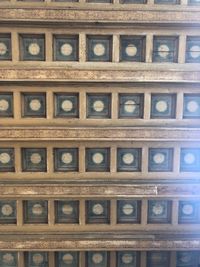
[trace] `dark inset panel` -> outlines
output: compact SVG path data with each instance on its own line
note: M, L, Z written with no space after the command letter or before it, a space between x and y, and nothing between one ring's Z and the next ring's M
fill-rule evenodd
M171 118L175 118L176 112L176 95L174 94L152 94L151 97L151 118L162 118L166 119Z
M89 35L88 37L87 35L87 60L90 61L104 61L102 62L112 61L112 37L110 36L106 36L102 35L102 36Z
M193 37L189 36L191 37L187 37L186 44L186 63L200 63L200 37L195 37L195 36Z
M24 35L20 35L20 60L25 61L44 61L45 59L45 39L44 35L40 35L32 34L34 35L28 34L22 34Z
M173 5L180 4L180 0L154 0L154 3L157 4L166 4Z
M58 148L54 149L54 170L57 172L63 172L74 171L78 171L78 148Z
M179 201L179 220L178 218L179 223L184 223L188 224L193 223L200 223L200 202L198 201Z
M44 200L27 200L29 201L24 201L23 205L24 217L24 223L35 224L47 224L48 222L48 201Z
M110 149L108 148L86 148L86 171L91 172L109 172L110 170Z
M188 118L199 119L200 117L200 94L184 94L184 99L183 114L183 118Z
M141 201L135 200L118 200L117 203L117 223L140 223L141 219Z
M22 171L27 172L46 172L47 168L46 155L46 148L23 148L22 151Z
M174 36L155 36L153 42L153 62L177 62L178 56L178 37Z
M87 118L100 118L98 119L105 118L110 118L111 116L111 95L109 94L87 94Z
M23 93L22 96L22 116L25 117L35 117L42 118L46 117L46 94L44 93Z
M25 267L47 267L49 266L48 259L48 252L39 252L36 251L32 252L25 252Z
M0 34L0 61L3 60L12 60L12 56L11 41L11 35L9 34Z
M110 202L105 200L88 200L90 201L86 201L86 223L91 224L109 224L110 220Z
M199 253L198 251L180 251L176 252L176 267L199 267L199 262L200 258Z
M18 261L17 252L5 251L4 252L0 252L0 266L3 267L21 267L19 266L18 265Z
M54 38L54 61L78 61L79 57L79 41L78 36L59 35L55 35Z
M109 252L99 251L94 251L96 252L89 251L91 252L86 252L86 266L89 267L108 267L109 265Z
M0 117L13 117L13 94L11 93L2 93L4 92L0 93Z
M135 251L118 251L117 254L117 267L139 267L140 265L140 253Z
M149 151L149 168L148 168L150 172L169 172L173 170L173 149L171 148L150 148Z
M120 0L120 3L123 4L145 4L148 2L145 0Z
M79 96L78 94L70 93L57 93L54 95L55 111L55 117L61 117L66 118L64 117L71 118L78 118L79 116Z
M79 201L71 201L59 200L55 202L55 219L56 223L79 223Z
M12 148L0 148L0 172L13 172L15 171L14 154L14 149Z
M56 262L56 267L79 267L79 252L65 251L63 252L56 252L55 256Z
M141 171L141 149L139 148L118 148L117 151L117 171L120 172L120 171L124 172L128 171L127 172Z
M146 40L144 36L121 36L120 41L120 61L140 62L144 62L145 60L145 42Z
M180 167L180 171L183 172L199 172L200 170L200 148L182 148L181 151Z
M149 251L151 252L147 252L147 267L169 267L170 265L170 252L164 251Z
M148 203L148 223L154 224L157 223L161 224L164 223L170 223L171 221L172 203L171 201L163 200L149 200Z
M16 201L6 200L0 200L0 224L16 224L16 206Z
M119 94L119 118L143 118L144 102L144 95L142 94Z

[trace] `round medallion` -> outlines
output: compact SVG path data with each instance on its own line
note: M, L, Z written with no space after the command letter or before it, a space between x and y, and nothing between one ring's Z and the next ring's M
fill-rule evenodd
M128 56L132 57L136 55L137 53L137 48L134 44L130 44L126 47L125 51Z
M99 56L103 56L104 55L106 50L105 51L105 46L103 44L99 43L95 45L94 44L93 51L94 55Z
M128 113L134 113L135 109L136 109L136 105L135 101L131 100L127 100L124 104L124 111Z
M32 155L31 153L30 159L31 163L35 164L39 164L42 160L41 155L38 153L33 153Z
M156 103L155 107L158 112L163 112L167 111L168 105L166 101L161 100L157 102Z
M69 100L64 100L61 105L62 110L66 112L70 112L73 108L73 102Z
M68 253L67 253L63 255L62 259L64 263L70 265L68 264L72 264L73 260L74 259L72 254Z
M33 255L32 260L35 265L39 265L43 263L44 259L43 255L39 253L37 253Z
M4 56L7 52L8 49L7 48L6 44L1 42L0 45L0 56Z
M129 263L133 262L133 258L134 260L133 255L129 254L130 253L125 253L122 257L122 262L126 264L131 264Z
M92 261L96 264L100 264L103 260L103 258L102 254L98 253L94 253L92 257Z
M65 204L62 206L62 210L63 214L67 215L71 215L73 212L73 206L69 204Z
M32 43L28 46L28 50L29 54L31 54L33 56L37 56L40 52L40 46L36 43Z
M1 153L0 156L0 162L3 164L8 164L11 160L11 158L9 154L7 153Z
M122 210L125 215L131 215L134 211L134 206L130 204L125 204L124 206L123 204Z
M99 203L94 205L93 204L92 211L95 215L99 215L103 214L104 211L104 207L100 204Z
M14 256L10 253L5 253L2 258L3 263L9 265L13 263L14 261Z
M156 204L152 207L152 210L153 214L157 215L161 215L164 211L164 209L163 205L162 205L158 203Z
M162 153L156 153L153 157L153 161L157 164L162 164L165 160L165 155Z
M73 160L73 157L71 153L63 153L61 157L62 162L66 164L70 164Z
M180 261L184 263L189 263L191 260L191 254L190 254L186 252L182 252L180 257Z
M102 153L95 153L94 155L93 153L92 160L95 164L101 164L103 162L104 158L104 157Z
M193 100L191 102L190 100L187 104L187 106L186 106L188 111L192 113L196 112L199 108L199 103Z
M191 57L195 59L199 57L200 55L200 46L196 45L195 45L190 48L190 52L189 52Z
M134 155L130 153L125 153L122 157L123 164L124 163L128 165L132 164L134 161Z
M41 204L34 204L32 208L32 213L35 215L42 215L43 211L43 208Z
M13 212L13 207L12 206L8 204L4 204L1 209L2 214L5 216L10 216Z
M67 43L66 43L62 45L60 49L62 55L66 56L70 56L72 54L73 50L73 48L71 44Z
M167 57L169 54L170 49L169 48L167 45L163 44L161 44L158 48L158 55L163 58L167 58Z
M105 106L103 101L99 100L95 100L97 101L94 101L93 105L93 109L97 112L102 112L103 111Z
M29 106L32 111L36 111L40 110L41 106L41 102L37 99L33 99L29 102Z
M190 215L193 213L193 209L194 211L193 205L189 204L184 204L182 207L182 213L186 215Z
M196 158L195 159L195 155L191 153L188 153L184 155L184 162L187 164L193 164L194 163Z
M7 111L9 107L9 102L7 100L3 99L1 99L0 102L0 111L3 111L1 112L6 111Z

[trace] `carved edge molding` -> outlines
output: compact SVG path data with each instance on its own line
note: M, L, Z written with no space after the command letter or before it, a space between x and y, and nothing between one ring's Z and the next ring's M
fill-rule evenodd
M178 6L179 10L175 9L166 8L163 13L163 7L161 13L159 8L149 9L145 10L143 6L139 8L130 8L127 10L123 10L121 6L117 8L113 8L113 6L111 11L103 5L102 10L86 7L88 8L84 10L80 9L77 5L69 9L62 7L57 7L50 6L42 7L38 8L34 6L25 8L20 6L7 8L8 7L0 7L0 21L5 22L9 22L13 21L17 22L24 21L31 23L31 22L62 23L70 22L85 23L93 23L97 22L101 23L124 23L128 24L133 23L155 23L170 24L174 23L189 24L200 24L200 12L196 6L192 11L190 7L182 7Z
M84 128L59 128L61 127L53 128L44 128L38 127L30 128L32 127L27 128L19 127L15 128L9 127L2 127L0 130L0 141L14 141L47 140L62 141L68 140L87 141L96 141L97 139L103 141L128 141L132 140L137 141L156 141L160 140L165 141L200 141L200 128L189 128L191 129L183 128L150 128L140 127L142 128L132 127L127 129L118 127L114 128L90 128L92 127Z
M119 197L123 198L132 197L159 197L181 197L183 198L200 197L200 184L174 184L170 185L162 184L154 185L156 184L142 184L138 185L126 184L111 185L107 184L94 184L88 185L80 184L82 185L62 184L63 185L55 184L48 185L40 184L35 185L33 184L30 185L26 184L22 185L15 183L11 185L5 184L1 184L0 189L0 197L12 197L23 198L27 197L46 198L50 198L75 197L81 198L94 197L114 198Z

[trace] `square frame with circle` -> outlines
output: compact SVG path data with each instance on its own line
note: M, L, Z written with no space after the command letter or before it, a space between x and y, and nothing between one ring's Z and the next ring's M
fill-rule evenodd
M0 117L13 117L13 93L3 92L1 92L0 95Z
M200 223L200 202L198 201L193 201L187 200L189 201L181 200L183 201L179 201L179 205L178 222L180 224L195 224ZM186 214L184 214L183 210L187 211L186 212Z
M79 222L79 201L77 200L59 200L55 201L55 222L63 224L63 223L68 224L78 224Z
M181 148L180 163L180 171L183 172L200 172L200 148ZM188 163L185 162L185 159L188 154Z
M106 118L110 119L111 117L111 94L103 94L99 93L101 94L87 94L87 118L103 119ZM96 106L96 110L95 109ZM95 104L96 102L96 105Z
M89 200L85 202L86 206L86 212L85 210L86 218L86 223L89 224L109 224L110 222L110 201L106 200ZM93 212L94 206L97 211L98 215Z
M176 267L197 267L199 266L199 262L200 258L199 253L198 251L177 251L176 254ZM185 262L185 259L187 259L187 262ZM181 260L182 259L184 260Z
M86 253L86 266L89 267L107 267L109 266L110 256L109 252L105 251L89 251L87 252ZM92 259L93 259L94 255L98 255L96 256L97 259L97 263L94 263ZM100 255L102 256L102 262L99 262L98 264L98 258L97 256L101 256Z
M86 172L109 172L110 170L110 148L86 148L86 161L85 159L86 165ZM93 157L96 155L94 154L98 154L100 156L99 154L103 155L102 156L102 162L95 164L93 161Z
M120 36L120 61L125 62L123 61L134 62L144 62L145 60L146 41L146 37L144 36L129 36L124 35Z
M177 36L154 36L153 41L153 50L152 61L155 62L162 62L177 63L178 59L178 49L179 37ZM159 48L161 45L162 47L161 51L159 51ZM162 56L159 54L163 54L164 55L165 52L165 56ZM164 49L165 47L165 51Z
M53 40L54 38L54 55L53 57L54 61L78 61L79 59L79 36L77 35L54 35Z
M49 265L49 257L48 252L38 251L39 252L35 251L28 251L30 252L25 252L24 256L25 260L25 267L48 267ZM43 256L44 262L45 263L41 262L39 265L36 263L34 263L33 258L34 260L34 255L36 255L35 258L36 258L38 262L40 258L39 256L40 254L42 258Z
M134 118L138 118L139 119L143 118L144 106L144 94L136 94L124 93L120 93L119 96L119 112L118 117L121 119L126 118L130 118L130 119Z
M55 93L54 96L54 108L55 106L54 116L57 118L78 118L79 116L79 94L77 93L66 93L62 92L64 93Z
M77 172L79 169L79 162L78 157L79 151L78 153L78 148L54 148L54 171L57 172ZM66 162L64 162L65 158L62 161L63 154L71 158L66 158Z
M0 172L15 172L15 152L14 148L8 148L4 147L6 148L0 148Z
M25 172L46 172L47 170L47 155L46 148L22 148L21 155L22 153L22 171ZM36 155L34 156L40 155L40 159L41 161L39 163L39 159L36 158L36 163L31 162L31 155L34 154Z
M147 254L147 265L145 266L150 267L170 267L170 252L168 251L148 251Z
M142 149L140 148L117 148L117 172L137 172L141 171L141 165ZM126 161L124 158L127 154Z
M0 266L3 267L18 267L18 254L17 252L9 251L1 251L0 254ZM8 260L11 258L13 259L12 263L9 263L9 265L5 264L5 257L9 259Z
M117 200L117 223L120 224L128 224L132 223L139 224L141 221L141 201L139 200ZM125 207L126 211L126 212L123 211Z
M187 36L186 43L186 49L185 62L188 63L200 63L200 37L198 36ZM191 52L190 49L192 48L195 50ZM197 49L198 47L198 51Z
M112 61L112 36L108 35L88 35L87 38L87 61L102 62L107 62ZM96 55L95 52L95 46L96 48Z
M27 224L48 224L48 201L46 200L25 200L27 201L23 201L23 211L24 223ZM33 213L32 210L34 208L36 212L36 214Z
M164 119L174 119L176 115L176 94L165 94L161 93L163 94L151 94L151 118L154 119L159 119L157 118ZM157 104L160 103L160 109L159 111L159 105L157 108ZM165 106L163 108L163 105L167 105Z
M57 252L55 253L56 267L79 267L79 252L75 251L60 251L62 252ZM67 261L67 263L64 262ZM71 259L71 263L70 261Z
M172 215L172 201L170 200L148 200L148 219L147 217L148 224L167 224L171 223ZM154 213L154 210L157 205L158 212L157 210L158 214ZM161 211L159 210L160 208L161 210Z
M117 267L140 267L140 252L136 251L117 251ZM125 261L125 262L123 261L124 259ZM132 258L132 262L131 260Z
M151 172L169 172L173 171L173 159L174 153L173 148L149 148L149 155L148 170ZM158 154L162 154L164 158L163 162L157 163L156 164L154 157Z
M46 116L46 94L44 93L23 93L22 96L22 117L45 118Z
M20 60L23 61L45 61L45 35L43 34L21 34L19 35L20 51ZM31 49L32 47L32 51L31 53L29 52Z
M0 61L11 61L12 59L12 50L11 39L11 35L10 33L6 34L8 33L1 33L0 36L0 52L1 50L0 57Z
M200 94L184 94L183 114L183 119L199 119L200 117ZM189 108L188 106L189 104Z
M16 201L14 200L0 200L0 224L16 224L17 222L17 216Z

